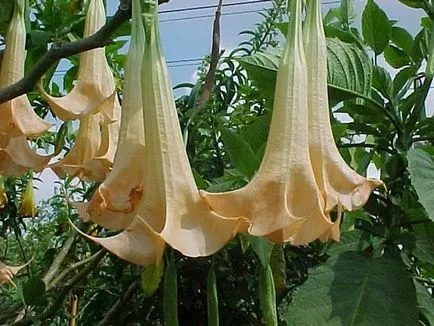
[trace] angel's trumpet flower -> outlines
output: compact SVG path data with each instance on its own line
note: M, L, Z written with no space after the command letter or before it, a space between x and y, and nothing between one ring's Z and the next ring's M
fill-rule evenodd
M98 48L84 52L80 56L80 61L76 84L70 93L63 97L55 97L51 96L41 89L41 93L56 116L63 120L69 120L81 118L85 115L91 114L100 110L103 105L114 105L117 100L113 76L105 56L105 48ZM103 0L90 0L85 26L84 37L88 37L96 33L106 23L106 17Z
M8 200L6 192L4 186L3 178L0 175L0 208L2 208L7 204Z
M58 177L63 178L67 175L77 177L85 181L101 181L105 178L109 168L106 164L95 164L94 160L101 157L101 144L105 144L102 138L101 126L106 118L102 113L97 113L80 119L80 124L77 137L74 145L70 152L66 154L64 158L57 162L50 165L50 168L56 173ZM109 147L103 145L107 150ZM103 159L109 159L107 156Z
M18 272L29 264L29 262L24 265L20 266L12 267L13 266L8 266L0 262L0 284L9 283L13 284L16 287L15 283L12 280L13 278Z
M259 236L266 235L273 233L270 237L275 242L288 241L298 245L305 244L318 238L333 226L329 215L324 212L324 202L316 184L309 157L308 142L307 71L301 31L301 0L292 0L291 5L291 21L288 33L286 46L278 68L274 105L269 135L263 160L259 169L256 174L246 186L237 190L225 193L216 193L200 192L210 205L211 209L224 216L245 216L252 222L248 233Z
M35 217L37 214L38 210L36 206L34 194L33 183L32 179L30 179L26 186L26 187L22 195L21 200L20 209L19 207L18 215L28 217Z
M0 88L6 87L18 81L24 77L24 67L26 51L25 49L26 35L24 17L24 1L18 1L15 7L12 19L10 23L6 37L6 44L0 72ZM1 104L0 105L0 134L10 137L17 137L23 135L29 137L36 137L42 134L52 126L43 120L34 112L26 95L23 95Z
M86 217L108 229L125 229L130 223L134 216L134 212L141 197L144 177L144 167L141 158L145 157L145 142L141 86L141 75L140 68L142 63L145 44L145 34L141 19L134 19L132 27L132 36L125 69L125 77L122 108L121 123L119 133L119 141L113 164L113 169L96 191L88 205L80 202L82 212L85 205L90 215Z
M307 17L304 27L304 42L308 68L309 137L309 147L311 160L316 182L326 203L326 211L330 211L339 203L344 209L353 210L360 208L365 204L373 190L384 183L380 180L368 179L359 175L348 166L341 156L335 144L330 121L327 90L327 56L326 41L321 16L320 0L309 0L308 5Z
M0 135L0 175L7 176L19 176L31 170L37 172L43 170L50 160L51 156L41 156L37 154L31 149L25 136L14 137L12 138ZM5 144L7 145L5 147L1 146Z
M145 169L143 196L138 208L136 216L126 230L112 238L91 238L115 254L132 262L144 265L150 263L152 257L158 257L159 252L151 249L160 249L164 241L185 255L194 257L209 255L217 251L239 231L248 227L243 218L226 218L214 213L203 199L199 196L184 147L182 136L168 74L166 62L163 57L159 38L158 23L156 18L157 0L144 0L145 11L143 15L146 38L146 44L142 67L142 90L146 140L145 155L142 159ZM138 7L138 0L133 2ZM136 256L143 259L142 263ZM153 245L150 249L147 245Z

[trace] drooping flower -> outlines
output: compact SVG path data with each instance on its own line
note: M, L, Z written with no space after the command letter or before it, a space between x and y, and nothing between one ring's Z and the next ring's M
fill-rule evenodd
M6 192L4 186L3 178L0 175L0 208L2 208L7 204L8 200Z
M8 266L0 262L0 284L9 283L13 284L15 288L16 287L15 283L12 280L15 275L22 269L27 266L30 262L27 263L21 266L11 267L13 266Z
M7 176L20 176L31 170L38 172L45 168L52 156L40 156L31 149L25 136L14 137L12 138L0 135L0 175Z
M25 189L21 197L20 206L18 213L18 215L26 217L34 217L37 215L38 211L35 201L33 185L33 181L34 180L30 179L27 184Z
M119 126L118 121L112 122L106 122L107 117L102 113L98 113L80 118L80 125L75 143L71 150L59 161L50 165L50 168L56 173L59 178L63 178L67 175L75 176L85 181L102 181L106 176L113 161L113 147L116 147L117 142L116 131ZM104 128L108 129L104 133Z
M308 95L309 117L309 147L311 160L316 182L326 203L326 210L330 211L339 203L345 210L355 210L360 208L365 204L373 190L378 187L384 185L382 181L364 178L351 169L341 156L337 148L333 137L328 104L327 83L327 55L326 40L322 22L320 0L309 0L306 21L304 28L304 43L308 68Z
M7 31L3 60L2 60L0 76L0 88L6 87L18 81L24 77L24 68L26 52L25 48L26 38L26 34L24 18L24 1L18 1L15 6L12 18ZM34 112L26 94L0 104L0 136L15 137L21 136L34 137L40 136L52 126L43 120Z
M57 97L51 96L41 88L42 95L47 101L50 107L56 116L63 120L69 120L81 118L85 115L92 114L100 110L104 106L114 106L118 100L116 95L114 78L106 59L105 54L105 47L90 50L80 54L80 61L76 84L70 93L63 97ZM84 37L88 37L96 33L106 23L106 17L103 0L90 0L85 26Z
M250 182L243 188L225 193L212 193L201 191L202 196L206 199L213 210L222 215L231 217L240 216L246 217L251 221L250 234L260 236L267 235L275 242L289 241L297 245L306 244L320 237L334 225L328 213L324 211L325 204L315 180L309 155L308 138L309 132L308 128L307 73L305 57L302 41L301 18L301 0L292 0L291 5L291 21L287 38L287 43L278 68L274 105L268 139L264 156L259 169Z
M156 16L157 0L148 0L144 2L145 7L144 20L146 43L142 67L142 90L146 139L145 156L140 158L145 168L143 195L137 210L137 214L126 230L113 237L92 239L120 257L137 264L148 265L153 257L159 257L161 246L165 242L185 255L194 257L209 255L217 251L239 231L246 228L247 224L243 218L226 218L214 213L200 196L194 180L185 150L165 60L162 54ZM137 0L133 2L137 9L139 5ZM136 22L139 16L135 16Z
M145 44L145 34L141 19L133 19L131 42L126 63L121 120L118 145L113 164L113 168L104 181L96 191L88 204L80 203L81 211L85 208L89 214L88 218L106 228L113 229L125 229L131 222L138 203L141 197L145 170L142 160L145 155L145 140L143 116L142 93L140 88L141 82L141 73L140 68L142 63Z

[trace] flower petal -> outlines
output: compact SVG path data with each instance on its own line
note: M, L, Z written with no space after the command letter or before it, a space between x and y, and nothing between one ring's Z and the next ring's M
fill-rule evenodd
M50 128L51 124L47 123L34 112L30 103L26 95L23 95L1 104L0 105L0 133L9 137L17 137L23 135L30 137L38 137ZM24 19L24 14L21 7L16 4L12 19L10 23L6 37L6 44L0 72L0 88L7 87L18 81L24 77L25 51L26 33Z
M349 167L341 156L336 146L331 128L327 89L327 53L326 42L321 15L320 0L310 0L308 7L306 22L304 26L304 43L307 56L308 71L309 125L309 146L312 165L317 183L326 203L326 210L330 211L339 203L347 210L356 210L364 205L375 188L384 185L382 181L362 177Z
M105 47L86 51L80 55L80 63L76 83L70 93L63 97L57 97L51 96L41 87L42 96L46 99L50 107L56 116L63 120L69 120L81 118L86 115L95 113L105 105L115 105L116 97L114 78L106 59L105 54ZM85 26L84 37L90 36L96 33L106 22L106 16L104 6L102 0L90 0Z
M269 135L263 160L259 169L251 181L243 188L223 194L209 193L204 191L200 192L213 210L224 216L245 216L252 222L248 233L259 236L267 235L271 233L270 238L279 242L288 241L298 244L304 244L314 240L320 236L333 225L329 215L324 212L324 201L316 184L311 165L308 148L308 136L307 77L306 63L301 34L301 0L293 0L291 11L291 23L286 47L278 68L273 112Z

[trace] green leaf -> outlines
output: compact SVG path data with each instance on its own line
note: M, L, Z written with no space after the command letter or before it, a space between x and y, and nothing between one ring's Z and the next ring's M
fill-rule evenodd
M424 8L424 0L398 0L402 3L412 8Z
M338 256L332 257L323 265L315 269L304 284L292 295L292 301L284 313L283 318L287 325L331 325L335 326L372 325L391 325L398 326L417 325L418 318L416 306L416 295L414 287L406 272L402 262L398 260L384 257L376 258L367 257L355 252L347 252Z
M45 284L42 280L41 278L36 276L30 279L23 285L22 292L24 300L27 305L34 305L41 301L41 299L45 297L44 296L46 288Z
M386 99L390 99L392 98L393 88L392 80L389 73L386 69L383 68L378 66L374 66L373 71L372 86L380 92Z
M410 57L402 50L392 45L388 45L385 49L384 52L384 56L386 60L393 68L398 69L406 65L410 64Z
M434 299L426 287L417 281L413 281L416 289L417 300L419 312L425 317L430 324L430 325L434 325Z
M258 257L260 261L262 266L265 268L269 265L270 258L274 245L272 242L267 239L263 237L257 237L246 234L244 235L243 235L248 241L252 249Z
M412 149L407 153L408 167L411 177L411 181L418 195L420 203L423 205L431 220L434 220L434 161L428 153L421 149Z
M164 271L164 263L162 260L159 265L154 264L144 268L141 274L141 285L143 293L145 297L151 297L154 293L159 287Z
M354 44L345 43L336 39L329 39L327 42L327 48L328 52L327 56L328 76L328 82L330 90L330 94L331 100L336 99L341 100L344 98L353 98L359 96L369 96L371 85L371 62L367 54L361 50Z
M411 55L413 47L413 43L414 41L412 35L405 29L400 27L394 26L393 25L392 30L391 39L394 44L403 50L404 50L407 55Z
M396 74L394 79L393 82L393 94L396 95L407 83L415 74L417 71L417 67L413 66L409 66L411 67L406 67L402 69Z
M252 149L245 139L239 134L233 132L229 130L222 128L221 131L222 138L226 151L231 159L236 169L246 176L249 177L253 176L255 172L259 165L259 163Z
M341 235L340 241L331 243L327 246L327 250L326 253L331 256L335 256L348 251L362 251L369 247L370 241L370 235L364 231L354 229L356 230L351 230L346 232L342 232Z
M241 133L242 137L247 141L254 152L257 153L263 144L267 141L270 123L271 118L271 114L267 114L265 115L256 117L252 123L246 126L246 130Z
M388 44L391 37L392 30L392 26L387 16L381 8L372 0L368 0L368 1L362 14L362 31L365 42L373 49L376 55L381 54Z
M415 246L413 250L412 249L412 254L417 257L417 258L433 265L434 265L434 240L430 238L419 235L415 235Z
M286 262L283 249L283 245L279 244L274 244L271 254L269 264L272 271L274 282L275 287L280 293L286 290L288 286L287 284L286 271Z

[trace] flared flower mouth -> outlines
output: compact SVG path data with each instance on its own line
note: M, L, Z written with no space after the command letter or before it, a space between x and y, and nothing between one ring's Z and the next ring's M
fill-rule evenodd
M245 230L248 225L244 218L227 218L219 215L212 211L204 200L199 196L184 147L182 136L167 70L167 66L162 54L156 16L157 0L145 1L143 19L146 43L143 59L141 86L142 90L144 127L146 141L145 152L142 161L144 168L143 196L137 208L137 212L129 226L122 232L114 237L104 238L90 238L122 258L140 265L148 265L155 262L156 257L161 257L165 242L185 255L193 257L210 255L222 248L237 232ZM139 0L134 0L133 5L133 26L141 23Z
M57 97L51 96L40 86L42 96L45 98L54 114L63 121L69 120L78 119L90 114L100 111L103 106L116 106L117 99L114 78L106 59L105 54L105 47L87 51L81 54L76 84L70 93L63 97ZM106 16L104 6L102 0L90 0L85 26L84 37L88 37L96 33L106 23ZM114 119L110 115L109 119Z
M99 111L98 113L81 118L77 137L74 145L70 151L60 160L54 163L49 166L56 174L59 178L63 178L68 175L76 177L84 181L103 181L110 169L113 161L115 150L117 146L117 135L119 127L119 120L113 121L108 121L106 116ZM113 116L119 116L120 106L117 105L111 109L118 111Z
M24 4L17 2L14 11L8 30L5 41L5 47L3 59L1 63L0 82L0 88L7 87L18 81L24 77L24 68L26 53L25 46L26 38L26 34L24 18ZM39 117L34 111L26 95L23 95L1 104L0 105L0 136L15 137L21 136L32 137L38 137L47 131L52 126Z
M286 46L278 68L273 114L265 153L259 169L254 177L244 188L226 193L211 193L203 191L201 193L212 209L223 216L245 216L252 222L248 233L259 236L267 235L276 242L288 241L294 244L306 244L318 238L334 225L324 207L324 200L316 183L309 154L308 136L310 132L308 128L308 81L305 55L302 42L301 14L302 8L301 0L293 0L291 4L291 21L288 33Z
M320 0L310 0L308 4L306 21L303 32L305 51L307 56L308 78L309 136L309 151L316 181L326 203L326 210L329 211L339 204L346 210L355 210L361 208L366 202L374 189L385 185L381 180L369 179L362 177L350 168L342 158L336 146L331 128L327 88L327 55L326 40L322 22Z
M37 172L42 171L47 165L51 158L51 156L43 156L39 155L34 151L31 148L25 136L15 137L11 138L0 135L0 175L14 177L22 175L31 170ZM3 142L7 144L5 147L2 147Z

